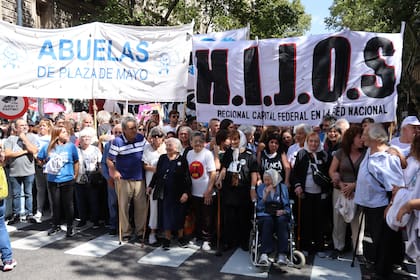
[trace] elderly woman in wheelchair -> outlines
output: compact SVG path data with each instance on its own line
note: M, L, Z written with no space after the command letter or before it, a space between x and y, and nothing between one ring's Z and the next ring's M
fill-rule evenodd
M290 213L291 213L287 186L280 183L281 179L281 175L275 169L268 169L263 176L263 183L257 187L257 195L256 212L259 234L261 238L258 253L260 256L258 262L259 265L269 265L269 257L272 253L277 252L277 263L281 265L286 265L288 261L286 256L288 252L288 243L289 227ZM273 237L275 233L276 238Z

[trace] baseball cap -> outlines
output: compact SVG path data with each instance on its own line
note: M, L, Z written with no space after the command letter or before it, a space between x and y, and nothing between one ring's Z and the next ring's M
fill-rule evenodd
M416 116L407 116L403 121L401 124L401 127L403 127L407 125L409 125L420 126L420 122Z

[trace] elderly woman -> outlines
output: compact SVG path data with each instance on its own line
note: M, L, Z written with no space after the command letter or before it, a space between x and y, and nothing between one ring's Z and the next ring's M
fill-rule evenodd
M289 146L287 153L287 158L292 168L294 166L297 154L300 150L304 148L306 137L312 130L311 126L310 126L306 124L300 124L296 126L295 125L293 132L295 136L294 135L295 144Z
M268 255L276 250L278 254L277 261L280 264L287 264L287 260L286 255L288 251L288 225L290 214L290 207L288 193L288 189L286 185L280 183L279 173L273 169L267 169L263 175L263 184L259 185L257 191L258 200L257 201L257 211L258 223L261 236L261 245L260 249L261 255L259 261L260 264L264 265L268 264ZM276 233L277 237L277 245L274 244L273 233Z
M328 170L331 160L327 153L322 150L318 133L310 132L305 141L304 148L297 153L295 164L291 176L291 184L295 191L296 196L302 199L302 204L301 208L302 218L300 225L301 239L302 248L312 252L316 251L320 252L319 256L324 256L324 244L323 235L327 220L325 216L327 204L330 208L331 206L327 201L327 194L331 191L330 186L326 181L322 182L315 177L324 177L328 176Z
M245 135L247 140L247 149L248 149L254 153L258 152L257 151L257 147L255 143L254 132L255 134L256 128L257 127L250 125L242 125L238 127L238 130L242 131Z
M74 180L78 177L79 163L79 159L76 146L70 142L68 130L63 127L53 127L51 135L51 140L48 146L43 147L38 154L38 160L42 161L45 165L45 173L47 173L48 188L50 192L52 201L53 215L52 221L53 227L48 231L48 235L53 235L60 231L61 217L61 209L63 209L65 214L67 225L67 231L66 236L70 237L74 235L73 227L74 211L73 203L74 187Z
M179 128L178 126L177 133L178 139L180 140L182 147L182 148L179 152L182 154L180 155L185 155L188 151L192 149L190 142L190 140L192 133L193 132L191 128L187 126L180 126Z
M256 200L255 186L257 182L258 172L258 164L255 155L250 151L245 148L247 143L245 135L240 131L234 130L230 132L231 147L225 152L221 164L222 168L216 184L217 187L222 189L221 197L223 206L224 220L224 245L225 249L231 248L239 245L243 250L247 251L249 244L249 237L251 226L252 204L251 200Z
M146 182L146 186L149 186L152 179L153 175L156 171L156 167L160 156L166 152L166 147L164 141L166 134L161 127L155 127L150 130L149 136L149 142L145 146L142 159L145 172ZM150 199L149 210L149 226L151 230L149 237L149 244L153 245L157 244L156 233L158 221L158 209L157 200L153 200L153 193L149 198Z
M329 174L332 179L334 188L333 192L332 204L334 208L340 195L343 195L346 199L353 200L356 187L356 181L361 161L364 157L366 151L361 138L363 130L360 126L355 126L348 129L344 135L342 140L341 147L334 155L331 165L329 169ZM341 214L336 209L333 213L333 231L332 235L334 246L334 250L330 257L336 259L343 250L345 246L346 232L347 224ZM362 245L364 226L360 232L361 236L357 238L361 214L361 210L359 207L350 223L351 224L352 238L353 246L357 246L356 255L363 255ZM358 239L358 245L356 243Z
M216 167L212 152L204 148L205 142L204 134L198 131L194 131L191 137L191 141L193 149L187 153L186 158L188 162L192 183L192 210L195 216L195 237L198 239L203 239L202 250L207 251L211 249L210 244L213 236L214 228L214 200L215 194L214 189L214 185L216 177Z
M165 238L162 245L164 250L169 250L170 246L171 236L172 231L177 231L178 235L178 246L185 247L187 243L184 237L183 232L186 208L186 203L190 196L191 190L191 179L186 159L181 155L180 151L182 148L181 142L175 138L170 138L165 141L167 153L160 156L157 165L156 170L146 192L150 194L153 188L153 199L158 199L158 227L165 232Z
M401 233L392 231L384 219L384 211L390 202L391 193L395 187L404 186L404 179L399 157L387 152L390 148L387 144L388 136L382 125L377 123L368 125L364 130L362 136L364 143L368 148L365 156L360 165L357 178L354 202L364 208L366 229L372 239L374 247L375 277L380 277L384 278L389 277L392 271L392 263L400 261L402 248Z
M94 129L91 127L86 127L79 132L79 141L80 141L78 149L79 163L80 161L78 175L76 179L76 186L75 190L76 194L76 203L80 220L76 226L79 228L85 226L90 216L90 219L93 224L93 228L95 229L99 227L99 194L101 181L103 181L100 169L102 157L102 153L100 152L99 148L91 144L92 140L96 134Z

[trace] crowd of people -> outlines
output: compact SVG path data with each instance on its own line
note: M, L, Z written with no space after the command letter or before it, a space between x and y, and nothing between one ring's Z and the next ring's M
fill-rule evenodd
M404 244L401 230L394 231L386 222L385 215L399 189L409 187L414 195L402 207L398 219L414 211L408 239L412 241L409 256L419 264L418 238L409 237L418 232L419 186L415 178L419 171L420 123L416 116L406 117L401 124L401 129L392 139L387 127L368 117L358 124L326 115L318 127L302 123L293 127L237 125L230 119L211 119L205 125L193 118L179 122L180 113L173 109L169 114L169 121L164 125L158 112L154 110L148 120L139 120L132 115L112 116L106 111L97 112L97 124L90 114L83 113L79 123L60 115L53 120L45 118L30 128L26 120L19 119L10 124L2 143L5 168L11 193L12 212L7 224L12 224L22 221L37 223L52 217L52 226L47 235L54 235L61 230L61 224L65 221L67 238L74 236L78 229L91 225L94 229L107 225L110 235L118 235L121 241L137 240L169 251L175 239L178 246L185 247L191 242L198 244L204 252L212 249L227 250L238 247L248 251L252 214L256 210L262 238L260 264L274 261L283 264L287 263L290 198L298 202L296 208L298 245L301 250L323 257L336 258L346 250L354 250L358 260L373 264L373 278L388 278L394 265L400 265L404 257ZM0 242L8 245L1 245L4 270L12 270L16 263L11 257L10 243L5 242L5 233L0 225ZM365 232L373 239L373 249L368 253L363 247L362 239ZM0 224L5 221L3 200L0 209Z

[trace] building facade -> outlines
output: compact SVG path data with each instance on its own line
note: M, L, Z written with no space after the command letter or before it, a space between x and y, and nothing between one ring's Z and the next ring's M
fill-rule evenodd
M26 27L41 28L52 29L69 27L79 25L81 16L94 10L96 2L101 2L99 1L92 1L88 4L86 1L80 0L0 0L0 18L4 21L14 24L18 24L18 15L21 14L22 18L22 25ZM19 1L22 5L18 5Z

